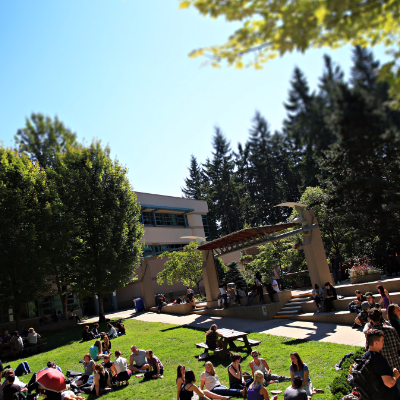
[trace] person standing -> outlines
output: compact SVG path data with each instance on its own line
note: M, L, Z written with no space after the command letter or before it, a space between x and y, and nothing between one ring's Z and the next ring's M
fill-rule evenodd
M393 244L390 244L388 250L387 248L388 262L388 276L392 276L392 273L395 273L397 277L398 275L399 266L396 258L397 254L397 252Z
M281 271L279 267L275 264L274 267L274 278L277 282L280 290L282 291L283 289L283 285L281 277Z
M341 270L342 264L340 260L337 256L336 253L333 253L330 262L330 272L333 273L333 274L335 285L339 282L339 285L341 282Z
M374 380L374 388L379 394L381 399L390 400L399 399L400 395L399 396L398 384L400 375L398 370L390 365L386 357L384 357L382 353L385 343L385 336L383 330L371 329L366 332L366 336L368 345L368 351L365 352L362 358L364 360L368 360L375 377L380 379Z

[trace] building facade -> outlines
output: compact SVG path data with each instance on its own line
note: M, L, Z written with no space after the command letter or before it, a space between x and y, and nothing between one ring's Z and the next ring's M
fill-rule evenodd
M167 295L171 290L175 294L184 294L187 290L181 282L175 282L172 286L165 283L158 285L156 278L158 274L163 268L166 259L158 259L157 256L163 252L180 250L194 239L186 237L202 237L209 241L209 235L207 219L208 207L206 201L197 200L138 192L135 192L141 207L141 221L144 226L144 250L143 255L151 271L154 293L163 293ZM116 301L119 308L128 308L133 307L133 300L142 296L140 281L135 280L126 286L116 291Z

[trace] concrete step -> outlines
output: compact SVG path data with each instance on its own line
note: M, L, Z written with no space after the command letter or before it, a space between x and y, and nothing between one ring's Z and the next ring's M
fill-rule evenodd
M311 295L311 292L307 292L305 293L304 293L293 295L292 296L293 299L299 298L308 297Z
M312 297L310 296L306 296L308 297L297 298L289 300L289 302L296 303L302 303L312 300Z
M356 314L345 311L335 311L337 312L323 313L325 312L317 313L307 313L299 315L292 315L290 319L297 320L307 321L312 322L326 322L347 325L353 325Z
M284 306L282 309L282 311L285 310L296 310L300 311L301 309L301 308L299 305L298 307L288 306L289 307Z
M298 310L286 310L286 311L282 309L281 311L277 312L277 315L287 315L298 314Z
M290 319L290 317L294 316L292 315L277 315L272 318L277 319Z

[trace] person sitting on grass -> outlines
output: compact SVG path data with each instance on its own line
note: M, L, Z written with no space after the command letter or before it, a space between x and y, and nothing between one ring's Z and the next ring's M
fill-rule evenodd
M231 389L238 389L242 390L250 385L253 380L252 378L246 380L244 379L240 363L242 357L238 354L231 354L230 358L232 362L228 367L229 384Z
M3 382L0 387L0 399L3 400L3 395L2 395L4 387L7 385L7 377L9 376L13 376L14 378L14 384L19 386L22 389L26 387L26 385L18 379L19 378L15 375L15 371L11 368L6 371L5 376L6 379Z
M99 324L97 323L95 323L94 326L91 331L92 334L94 339L100 338L100 333L98 332Z
M104 368L108 370L110 375L110 378L117 374L114 364L110 359L110 355L105 355L101 364Z
M96 340L93 346L90 347L89 352L91 356L91 358L95 361L99 361L99 359L104 357L105 354L102 353L102 346L100 340Z
M126 331L124 326L119 320L116 324L117 334L118 336L125 335L126 335Z
M282 376L274 374L271 374L271 370L268 365L265 359L259 357L259 354L257 350L252 350L251 355L253 358L249 365L252 372L253 378L254 380L254 375L256 371L260 371L263 373L266 384L271 383L278 382L291 381L291 377Z
M95 363L90 354L88 353L84 355L83 363L84 369L84 374L75 382L76 386L80 386L85 384L88 380L90 376L94 373L95 369Z
M25 391L28 389L21 389L21 387L16 384L15 383L15 377L13 374L9 374L6 379L7 384L4 387L2 391L3 397L4 400L12 400L16 399L15 395L16 393L20 393L22 390Z
M200 388L202 391L205 385L206 389L203 393L210 393L206 395L211 398L217 398L212 396L218 395L224 397L236 397L241 398L245 397L246 391L245 387L243 390L237 389L230 389L220 383L218 375L217 375L212 363L209 360L205 365L205 371L201 375L201 384Z
M291 385L285 390L284 395L284 400L308 400L308 397L306 391L302 388L303 384L303 379L299 376L295 376L293 380L293 384Z
M130 382L128 382L131 376L131 372L128 368L127 365L127 361L125 358L121 357L121 353L119 349L115 351L115 356L116 358L114 362L114 366L117 374L115 378L114 378L117 383L118 387L119 386L121 382L125 381L126 386Z
M204 398L205 396L204 392L195 385L196 380L194 372L188 369L185 373L185 378L184 382L181 387L179 398L181 400L189 400L193 397L193 393L196 393L200 398Z
M88 341L93 339L94 337L93 333L89 331L89 326L85 326L83 331L82 334L82 341Z
M111 349L112 345L110 340L109 339L107 335L104 335L104 339L102 343L102 347L104 355L105 354L111 354Z
M184 382L185 378L185 373L186 371L184 366L183 365L179 365L177 369L177 377L176 381L177 387L177 400L179 400L181 387ZM201 389L206 397L207 398L212 399L227 400L231 397L226 396L222 396L211 392L206 389L204 391L203 386L205 385L202 385Z
M317 393L321 393L325 392L321 389L314 389L313 385L309 376L309 371L308 367L302 360L297 352L292 352L290 356L292 363L290 367L290 371L292 384L293 387L296 387L294 383L294 378L299 375L303 380L302 389L304 389L309 397L310 399L313 394Z
M210 350L214 351L218 348L222 348L223 346L223 340L218 338L223 336L217 332L217 324L212 324L208 332L206 334L206 344L209 348L204 350L207 354L209 349Z
M109 329L109 333L108 331L107 335L109 338L110 339L117 338L117 332L113 325L109 323L107 326Z
M163 365L159 359L154 355L152 350L147 350L146 353L147 363L149 366L149 371L145 373L144 378L147 379L155 379L159 378L162 379L163 377L163 373L164 369Z
M32 347L37 345L38 343L38 338L42 337L37 333L35 332L34 328L29 328L27 337L28 343L25 345L28 347Z
M142 373L146 372L149 368L150 367L146 359L146 352L145 350L139 349L134 345L132 345L131 348L132 353L130 357L130 364L128 368L132 371L136 373Z
M270 400L269 395L267 390L263 385L264 376L262 372L257 370L254 374L254 380L249 387L247 397L248 400ZM275 400L279 397L276 394L271 400Z

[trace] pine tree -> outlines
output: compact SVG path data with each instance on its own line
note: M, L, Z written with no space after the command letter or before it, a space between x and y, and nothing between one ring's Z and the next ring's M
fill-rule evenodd
M204 199L204 180L201 165L200 163L199 165L195 156L191 155L191 165L189 169L189 173L190 177L185 179L185 187L181 188L181 189L184 194L186 198L200 200Z
M241 271L237 262L232 262L228 264L227 265L227 271L225 277L225 284L231 283L235 283L237 288L238 287L244 288L247 286L246 281Z

